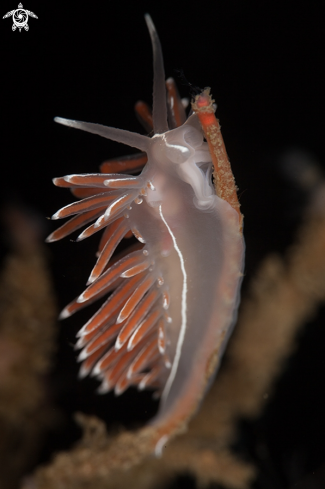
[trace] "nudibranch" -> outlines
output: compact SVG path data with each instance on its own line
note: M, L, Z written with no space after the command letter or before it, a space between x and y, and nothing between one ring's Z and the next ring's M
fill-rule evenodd
M81 350L78 358L81 363L80 378L90 374L102 381L98 391L104 393L113 390L117 396L133 385L140 390L151 388L160 399L159 412L150 424L156 428L156 454L172 434L185 424L196 410L217 368L236 319L243 268L244 246L241 215L234 181L209 89L195 96L190 114L186 117L184 105L171 78L165 82L161 45L150 16L145 16L152 43L154 63L153 114L144 102L137 102L136 111L146 129L154 132L151 137L119 129L56 117L56 122L93 133L140 150L137 154L102 164L101 173L68 175L54 180L55 185L69 188L80 200L64 207L54 214L52 219L73 217L48 237L49 242L58 240L87 224L77 240L82 240L103 229L97 261L90 275L86 290L62 311L61 318L65 318L100 298L104 298L103 304L79 331L76 348ZM140 242L122 255L111 258L117 246L131 232Z

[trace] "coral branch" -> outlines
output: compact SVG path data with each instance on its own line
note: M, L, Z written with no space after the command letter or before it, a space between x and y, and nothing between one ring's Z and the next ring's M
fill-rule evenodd
M210 93L210 88L206 88L203 92L197 95L192 103L192 108L198 117L203 131L208 144L214 168L214 172L215 186L217 195L228 202L238 213L239 217L240 228L242 231L243 217L240 211L240 206L237 195L237 189L223 139L219 122L214 115L216 107Z
M14 251L6 257L0 280L0 440L0 458L1 462L0 479L1 488L6 489L17 487L18 481L23 472L34 462L43 432L53 423L54 419L46 398L44 376L48 373L51 363L54 346L56 326L55 318L57 313L43 246L39 245L37 226L32 218L21 211L11 208L5 214L9 230L9 235Z

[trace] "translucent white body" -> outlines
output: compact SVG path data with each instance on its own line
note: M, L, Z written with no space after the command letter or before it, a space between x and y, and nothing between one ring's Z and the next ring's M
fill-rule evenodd
M168 133L162 138L158 136L148 154L149 159L142 176L153 184L155 190L148 190L143 203L132 207L129 216L132 226L136 227L144 238L153 257L158 275L163 277L171 298L168 313L172 321L167 326L168 345L167 354L172 360L172 369L164 372L161 381L164 386L158 419L173 411L178 403L188 409L188 403L196 402L202 397L209 374L209 364L216 352L219 360L236 318L243 264L244 246L242 235L239 229L238 214L228 203L217 197L211 181L211 158L199 126L189 128L185 125ZM188 143L183 139L188 136ZM192 116L193 124L196 116Z
M146 17L154 48L154 92L153 119L154 137L150 137L100 125L56 118L57 122L94 133L139 149L146 153L148 160L140 175L136 176L115 173L71 175L54 180L58 186L88 187L85 200L71 204L54 214L54 219L80 214L49 237L49 242L59 239L92 220L98 219L78 237L82 239L107 226L107 231L98 261L90 276L88 289L63 310L61 317L67 317L80 308L109 292L114 291L98 311L80 330L77 347L83 349L78 359L84 362L81 369L81 377L91 372L102 380L101 392L106 392L114 388L117 395L130 385L137 385L139 389L153 386L161 397L158 415L150 422L156 429L156 454L166 439L191 417L197 408L217 368L236 319L244 256L244 245L239 214L228 202L218 197L211 176L213 167L211 155L198 119L194 112L179 128L169 130L164 75L160 44L151 19ZM131 253L110 267L109 260L118 243L130 229L144 247L142 251ZM140 355L142 359L141 368L134 369Z

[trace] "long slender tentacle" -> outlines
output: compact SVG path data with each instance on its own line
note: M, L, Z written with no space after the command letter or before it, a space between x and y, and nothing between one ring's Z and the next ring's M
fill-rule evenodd
M167 114L166 88L165 85L165 76L162 51L159 39L155 27L149 14L145 14L145 18L151 38L153 50L154 78L153 85L153 125L155 134L162 134L168 131Z
M125 144L129 146L134 147L142 151L147 151L150 144L150 139L147 137L139 134L124 130L92 123L87 123L87 122L71 120L59 117L57 117L53 120L58 123L98 135L117 142Z

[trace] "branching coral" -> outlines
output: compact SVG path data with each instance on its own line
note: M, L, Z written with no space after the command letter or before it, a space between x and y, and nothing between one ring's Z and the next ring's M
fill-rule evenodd
M37 223L27 215L18 209L11 208L6 211L8 233L13 250L6 258L0 280L0 431L0 457L1 461L0 486L4 489L16 487L21 474L29 468L39 447L41 437L46 427L53 423L53 416L48 406L45 379L51 365L56 334L56 310L51 281L48 271L45 247L39 244L41 237L38 232Z

